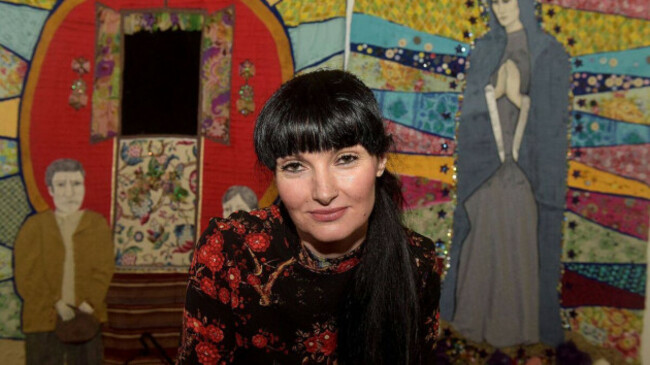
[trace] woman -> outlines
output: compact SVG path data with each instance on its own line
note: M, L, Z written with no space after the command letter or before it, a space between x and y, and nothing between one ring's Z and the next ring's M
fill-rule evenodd
M540 29L534 14L533 0L491 0L490 32L478 42L471 56L464 101L458 132L458 203L454 219L454 240L451 250L451 266L443 289L442 314L464 336L476 342L486 341L494 346L503 347L542 341L554 345L560 344L563 337L559 314L558 292L561 227L565 191L569 80L569 58L559 43Z
M392 139L386 133L376 101L371 91L355 77L342 71L329 70L299 76L282 86L270 99L260 113L254 132L255 148L259 161L274 173L281 204L249 213L236 212L227 219L213 219L197 245L191 270L186 303L184 336L178 363L297 364L405 364L433 363L439 284L433 242L406 229L400 223L401 192L398 179L384 168Z

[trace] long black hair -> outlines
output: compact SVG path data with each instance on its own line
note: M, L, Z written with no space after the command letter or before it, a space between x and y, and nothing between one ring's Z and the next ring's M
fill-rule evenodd
M339 318L338 355L340 364L409 364L417 361L419 304L416 288L415 268L400 213L403 201L399 180L388 171L376 180L375 204L369 219L369 226L362 258L341 307ZM254 132L255 151L260 162L272 171L276 169L276 159L301 152L315 152L339 149L360 144L373 156L385 156L392 147L392 137L386 133L379 108L372 92L356 77L346 72L337 70L322 70L299 76L286 83L267 101L257 120Z

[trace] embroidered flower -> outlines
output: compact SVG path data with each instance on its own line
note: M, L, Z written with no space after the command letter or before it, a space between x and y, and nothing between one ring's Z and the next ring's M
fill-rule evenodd
M275 219L280 219L281 217L281 212L278 206L276 205L272 205L271 208L270 207L272 217L277 218Z
M235 221L233 221L232 224L232 226L235 232L241 235L245 233L246 231L245 226L239 222Z
M229 285L232 289L236 289L239 287L241 280L241 274L238 268L229 268L227 274L227 279L229 283Z
M217 343L221 342L224 338L224 334L221 328L218 327L214 325L210 325L206 327L206 336L212 341L216 343Z
M229 224L225 222L220 221L216 223L217 228L219 231L223 231L229 229L230 227L230 225Z
M250 212L250 214L259 218L262 220L263 220L267 219L268 215L266 211L264 210L254 210Z
M223 244L224 240L222 234L218 231L217 231L207 238L207 244L211 246L215 249L219 251L223 250L222 249Z
M268 340L265 336L260 334L257 334L252 337L252 343L255 347L259 348L263 348L267 346Z
M202 334L204 333L204 328L202 322L198 319L187 315L187 327L192 329L195 333Z
M339 273L344 272L354 267L360 262L359 258L355 257L353 257L338 264L338 265L335 271Z
M240 301L238 296L236 292L232 292L234 293L231 296L231 307L233 308L237 308L239 305Z
M201 280L200 287L201 289L204 293L212 298L216 298L217 294L217 292L214 281L207 277L205 277Z
M261 281L260 280L257 276L250 274L247 277L247 282L251 285L255 286L256 285L260 285Z
M252 251L257 252L264 252L269 247L270 241L270 236L265 233L254 233L246 236L245 242L249 246Z
M222 267L224 262L224 258L222 254L215 247L211 245L205 245L199 249L198 254L198 262L205 265L213 272L218 272Z
M329 356L336 349L337 343L337 334L328 330L318 336L318 341L320 345L320 350L324 355Z
M216 346L211 344L207 342L201 341L196 347L196 351L198 359L200 363L205 365L212 364L216 364L221 357L218 353Z
M224 304L226 304L230 302L230 293L228 289L222 287L222 288L219 289L219 294L218 292L219 300Z

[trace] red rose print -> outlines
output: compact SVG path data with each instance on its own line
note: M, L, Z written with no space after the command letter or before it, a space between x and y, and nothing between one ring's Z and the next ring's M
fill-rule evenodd
M245 233L246 231L244 225L239 222L233 221L232 224L233 227L235 232L241 235Z
M261 282L259 278L258 277L251 274L250 273L247 277L247 282L251 285L255 286L256 285L260 285Z
M212 298L216 298L217 294L217 292L214 281L207 277L204 277L201 281L200 285L201 289L204 293Z
M238 268L229 268L227 274L227 279L229 283L229 285L232 289L236 289L238 288L241 281L241 274Z
M214 325L210 325L206 327L206 335L209 339L215 343L217 343L221 342L224 338L224 334L222 330L218 327Z
M204 328L201 321L199 319L192 317L188 315L187 319L188 327L192 329L195 333L201 334L204 332Z
M336 349L337 343L337 334L328 330L323 333L319 335L318 340L321 346L321 351L324 355L328 356Z
M221 251L224 240L222 234L218 231L209 236L207 240L207 244L214 247L216 250Z
M230 227L231 226L227 223L223 222L217 222L216 226L219 231L223 231L229 229Z
M262 210L254 210L250 212L250 214L259 218L263 220L267 219L268 215L266 211Z
M315 353L319 348L318 343L318 339L316 336L312 336L303 342L307 352L311 353Z
M269 247L270 241L270 236L265 233L254 233L246 236L246 243L252 251L257 252L264 252Z
M201 364L208 365L217 364L217 363L221 356L218 353L217 347L207 342L201 341L196 347L196 351L198 359Z
M338 265L335 271L341 273L339 272L344 272L354 267L358 264L360 260L359 259L355 257L356 258L351 258L340 263Z
M235 333L235 337L237 346L242 347L243 345L243 339L242 337L239 333Z
M198 259L199 263L206 265L212 272L218 272L222 267L225 259L221 252L212 245L205 245L199 249L198 255Z
M268 340L264 335L260 334L257 334L252 337L252 343L255 347L259 348L263 348L267 346Z
M225 288L221 288L220 287L218 297L219 295L219 299L223 304L227 304L229 301L230 303L230 292Z
M233 308L237 308L239 305L239 298L237 294L238 293L233 292L233 293L231 296L231 307Z
M274 218L278 219L281 217L281 213L279 207L275 205L272 205L271 208L271 214Z

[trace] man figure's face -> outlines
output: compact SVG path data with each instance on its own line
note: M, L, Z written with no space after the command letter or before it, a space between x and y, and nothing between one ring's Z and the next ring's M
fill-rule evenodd
M54 204L57 212L67 214L75 212L79 210L83 201L85 194L85 190L84 177L80 171L69 172L67 171L62 171L54 173L52 180L52 185L47 188L54 201Z
M252 209L245 203L246 202L242 199L240 194L236 194L236 195L227 201L222 205L223 209L223 217L226 218L232 213L238 211L244 211L248 212Z

